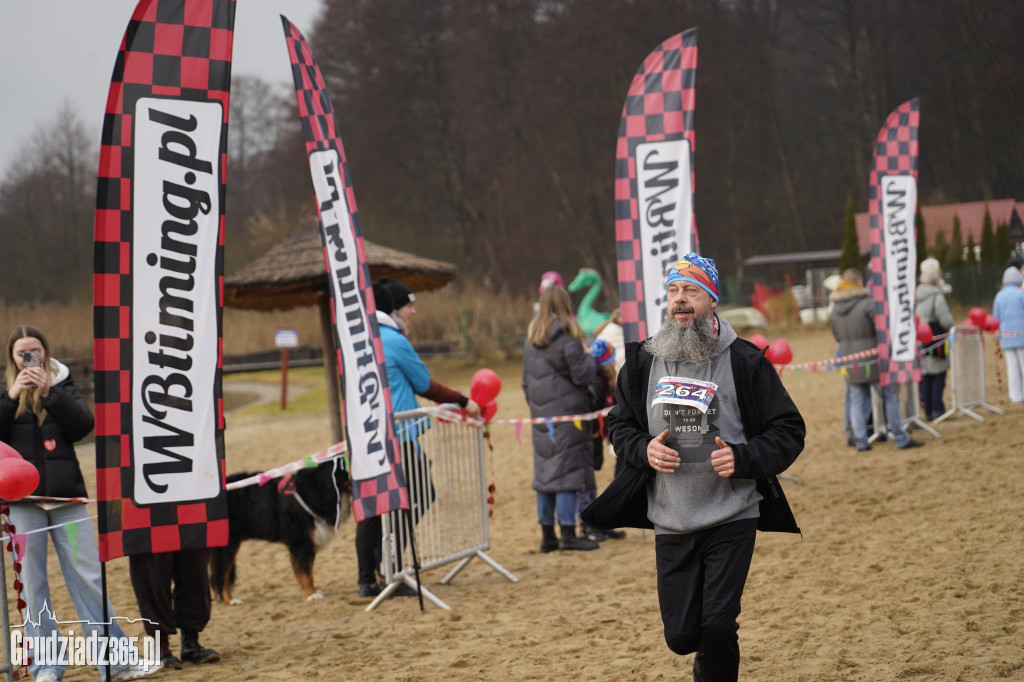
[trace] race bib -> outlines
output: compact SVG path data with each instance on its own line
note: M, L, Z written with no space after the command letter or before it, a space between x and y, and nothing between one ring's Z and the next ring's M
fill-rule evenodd
M655 387L652 402L652 406L660 404L692 407L706 414L709 407L718 389L718 385L712 382L703 381L682 377L663 376L659 379Z

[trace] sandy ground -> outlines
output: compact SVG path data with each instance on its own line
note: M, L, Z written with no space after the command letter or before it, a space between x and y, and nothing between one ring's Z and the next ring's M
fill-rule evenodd
M1024 488L1024 456L1019 440L1024 412L1007 404L1004 369L988 346L988 402L1008 410L1001 416L983 411L984 423L962 415L939 425L940 439L918 432L926 447L904 452L888 442L856 455L842 436L843 381L835 372L787 371L783 379L808 423L807 448L788 473L801 481L783 483L804 535L760 534L741 614L742 680L969 680L1024 679L1024 542L1019 495ZM241 549L237 594L247 599L244 606L215 605L202 642L221 651L220 663L157 673L153 679L200 680L480 680L687 680L692 657L676 657L664 645L657 603L652 533L633 530L593 552L540 554L529 450L518 447L511 425L492 426L494 451L487 456L488 474L496 489L489 555L519 578L514 584L475 560L449 585L439 584L446 571L425 572L423 582L453 608L449 613L428 603L422 613L415 599L397 597L369 614L358 596L351 521L317 561L316 579L327 598L307 604L301 597L283 546L250 541ZM329 444L326 416L245 417L243 413L229 416L226 437L230 471L266 469L316 451ZM831 358L835 347L826 329L787 332L797 363ZM498 366L505 388L499 398L499 418L527 416L517 364ZM119 615L138 616L124 558L108 566L112 598ZM71 669L66 680L96 679L95 670ZM53 589L58 608L70 608L61 586ZM92 447L81 447L80 458L91 471ZM602 487L609 480L611 465L598 474ZM51 565L53 586L62 582Z

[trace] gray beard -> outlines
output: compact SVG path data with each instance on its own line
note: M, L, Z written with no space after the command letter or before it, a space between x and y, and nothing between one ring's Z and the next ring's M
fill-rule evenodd
M644 342L644 350L653 356L666 361L684 361L694 364L704 364L719 356L722 352L714 335L714 329L710 315L703 317L696 317L688 324L680 326L671 318L665 320L661 329L652 337Z

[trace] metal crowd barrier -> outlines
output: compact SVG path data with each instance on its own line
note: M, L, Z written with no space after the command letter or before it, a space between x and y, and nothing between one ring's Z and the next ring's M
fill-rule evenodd
M478 424L440 419L437 407L396 413L395 422L402 450L402 459L409 482L410 510L390 512L382 517L383 543L381 572L388 586L365 608L372 611L403 582L416 589L418 573L455 564L440 582L447 585L474 558L478 558L513 583L519 580L485 553L490 548L488 495L483 428ZM419 581L422 596L442 609L451 610L437 595L424 587Z
M977 327L956 326L951 329L949 347L950 351L951 409L936 419L934 423L938 423L960 412L980 421L984 421L984 417L974 412L972 408L984 408L998 414L1002 414L1003 410L986 403L986 379L983 330Z

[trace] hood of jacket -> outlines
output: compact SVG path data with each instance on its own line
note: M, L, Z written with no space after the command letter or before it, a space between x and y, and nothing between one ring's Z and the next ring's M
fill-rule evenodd
M870 292L864 287L855 285L850 287L838 288L829 295L829 301L837 305L844 303L850 304L861 298L870 296Z
M1002 281L1003 285L1010 285L1020 287L1024 282L1024 275L1018 268L1010 266L1003 273Z

